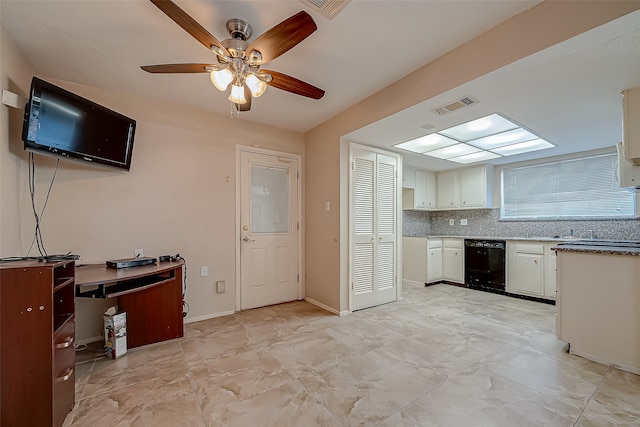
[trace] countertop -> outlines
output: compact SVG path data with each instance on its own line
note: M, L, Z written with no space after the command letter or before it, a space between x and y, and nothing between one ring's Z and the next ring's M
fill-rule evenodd
M608 242L604 240L593 241L593 244L589 244L585 242L578 244L572 244L572 242L565 242L560 245L560 244L553 249L557 252L575 252L597 254L619 255L634 256L640 256L640 242L636 241L626 241L628 242L632 242L636 244L636 246L621 246L618 241L612 241Z
M450 235L415 235L411 236L402 236L405 237L432 238L457 238L464 239L487 240L494 240L517 241L536 241L545 242L556 243L566 242L572 240L579 240L577 239L566 238L544 237L521 237L483 236L472 236Z
M553 249L557 252L576 252L598 254L625 255L630 256L640 256L640 241L628 240L586 239L582 239L567 237L516 237L486 236L435 235L424 235L420 236L402 236L406 237L431 238L453 238L466 239L489 240L522 241L531 241L553 243L558 243Z

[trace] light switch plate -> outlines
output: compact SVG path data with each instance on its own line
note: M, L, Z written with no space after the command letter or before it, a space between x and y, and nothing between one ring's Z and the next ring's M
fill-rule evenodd
M200 272L200 276L203 277L207 277L208 275L208 267L206 266L202 266Z
M468 225L468 223L467 219L461 219L460 222L460 224L464 226Z

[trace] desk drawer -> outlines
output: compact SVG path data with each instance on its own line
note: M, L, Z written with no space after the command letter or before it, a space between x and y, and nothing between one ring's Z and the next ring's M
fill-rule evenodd
M54 425L62 425L65 418L68 413L73 407L75 399L75 314L54 334L53 347L53 352L54 356L52 373L53 377L53 415Z

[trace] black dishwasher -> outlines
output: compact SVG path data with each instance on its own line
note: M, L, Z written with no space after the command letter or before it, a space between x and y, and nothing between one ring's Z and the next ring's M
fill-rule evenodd
M505 285L505 250L506 244L504 240L487 240L465 239L465 285L470 288L485 290L493 292L502 293L506 292Z

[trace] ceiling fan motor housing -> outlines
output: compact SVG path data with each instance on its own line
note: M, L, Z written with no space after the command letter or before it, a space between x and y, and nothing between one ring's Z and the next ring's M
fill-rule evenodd
M226 48L232 58L242 58L245 56L245 52L249 44L244 40L240 39L227 39L220 42Z
M246 41L251 37L252 33L252 28L250 24L243 20L235 18L227 20L226 26L227 30L233 39L240 39Z

